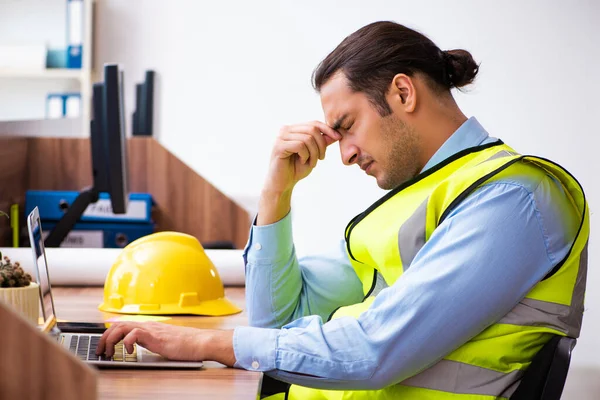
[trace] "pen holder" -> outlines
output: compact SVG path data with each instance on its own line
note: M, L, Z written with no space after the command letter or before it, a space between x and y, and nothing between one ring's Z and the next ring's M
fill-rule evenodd
M0 252L0 300L19 313L27 320L37 326L38 322L40 302L39 301L40 297L39 286L36 282L32 282L31 276L23 270L18 262L13 263L6 255L4 258Z

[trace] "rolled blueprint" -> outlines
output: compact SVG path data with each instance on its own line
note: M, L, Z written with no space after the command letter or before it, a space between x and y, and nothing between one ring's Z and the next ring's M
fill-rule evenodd
M109 271L122 249L88 248L46 248L46 253L51 283L56 286L61 285L102 286ZM241 250L225 250L205 249L206 253L217 269L222 281L225 286L244 286L244 264ZM29 247L15 248L6 247L0 249L3 255L9 256L12 261L18 261L26 272L35 277L32 251Z

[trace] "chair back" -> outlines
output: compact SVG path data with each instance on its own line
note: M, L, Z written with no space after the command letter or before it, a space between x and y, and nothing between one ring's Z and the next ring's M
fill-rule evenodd
M572 351L576 343L576 339L568 337L555 335L549 342L547 342L534 358L530 366L526 371L517 389L510 399L513 400L560 400L568 372Z

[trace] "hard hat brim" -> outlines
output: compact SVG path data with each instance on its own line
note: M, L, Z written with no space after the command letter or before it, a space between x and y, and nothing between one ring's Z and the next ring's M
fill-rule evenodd
M183 314L194 315L219 316L231 315L243 311L230 301L224 297L216 299L204 301L192 306L181 306L177 303L169 304L142 304L127 304L120 308L112 307L104 302L99 305L98 309L105 312L128 314L155 315Z

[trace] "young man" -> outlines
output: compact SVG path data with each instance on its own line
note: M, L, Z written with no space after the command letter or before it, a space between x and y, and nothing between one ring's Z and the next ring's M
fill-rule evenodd
M511 397L531 359L554 334L578 337L582 321L589 228L588 210L582 188L568 172L548 160L522 156L496 138L491 138L475 118L467 118L456 105L450 90L471 84L479 68L467 50L442 51L424 35L391 21L367 25L345 39L316 69L313 83L320 94L326 122L316 121L282 127L273 149L269 171L246 252L246 295L251 327L240 327L233 331L203 331L160 324L123 323L108 329L98 350L111 354L113 345L124 338L128 349L135 342L167 357L177 359L215 360L230 366L258 370L291 384L289 399L385 398L464 399ZM348 223L337 256L296 259L291 233L290 202L295 184L309 175L330 144L339 142L343 164L358 166L390 192Z

